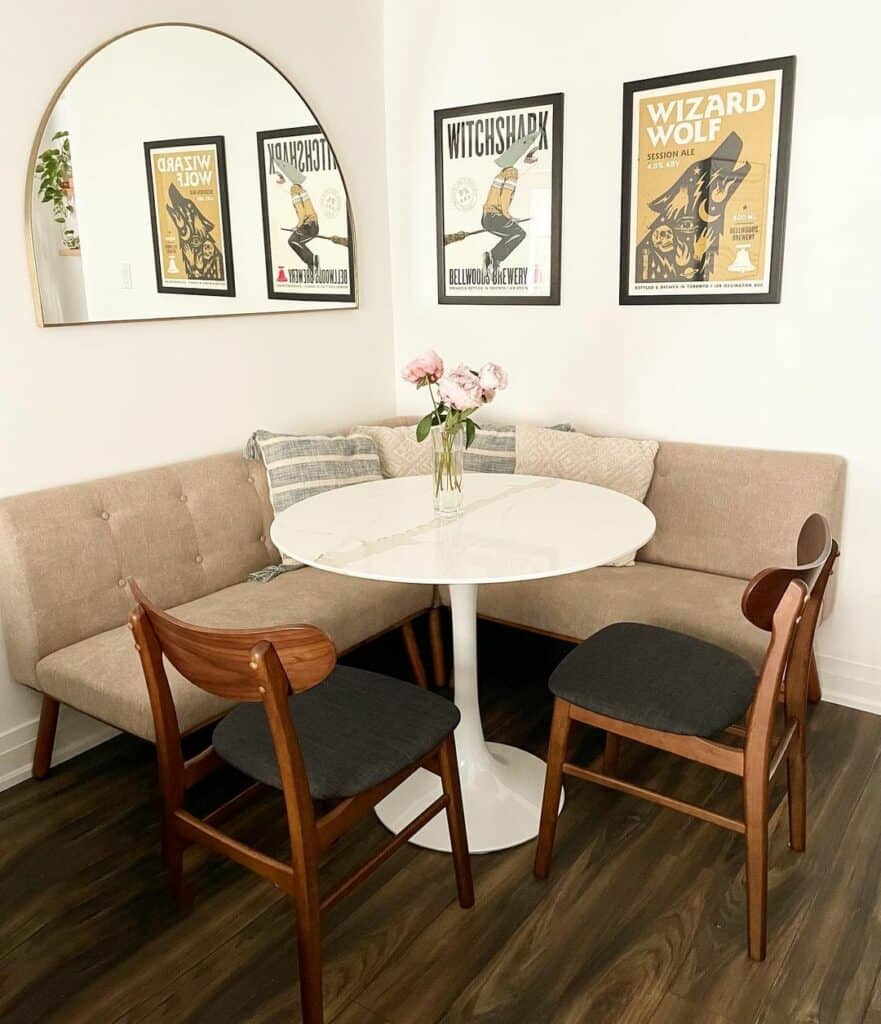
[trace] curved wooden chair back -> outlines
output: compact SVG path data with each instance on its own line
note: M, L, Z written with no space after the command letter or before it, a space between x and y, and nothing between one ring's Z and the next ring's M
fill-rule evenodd
M742 599L742 610L745 617L756 626L767 631L771 631L774 614L786 589L792 580L798 579L804 582L813 596L822 601L834 561L838 554L838 546L833 538L829 522L823 514L815 513L807 518L800 531L796 548L797 564L790 567L772 567L761 571L752 578L744 591Z
M258 701L262 699L254 671L253 652L257 644L268 643L276 653L292 690L301 691L316 685L329 675L337 662L333 641L316 626L304 625L251 629L212 629L183 622L152 604L135 581L130 581L130 589L138 606L133 614L134 619L146 618L163 654L180 674L199 687L217 696L238 701Z
M317 627L306 625L260 629L211 629L182 622L153 605L135 581L128 583L137 606L129 618L146 680L154 720L160 780L165 815L164 835L174 835L174 818L183 810L185 790L221 764L212 747L185 763L174 702L163 661L163 656L189 681L212 694L235 701L263 703L274 745L285 799L293 859L301 868L309 855L306 837L314 831L314 814L304 762L287 704L288 692L306 690L328 677L336 662L336 651L330 638ZM259 861L247 854L242 861L260 872ZM188 827L204 837L204 827L192 819ZM230 845L220 841L226 854L232 856ZM254 792L260 785L255 783L246 793Z
M816 513L807 518L801 529L796 547L797 565L786 568L769 568L758 573L745 588L742 599L743 614L753 624L765 630L771 629L775 612L784 593L792 581L799 580L808 588L809 593L799 624L785 676L784 696L788 705L787 714L798 715L806 700L819 701L821 694L814 653L814 642L826 589L840 551L826 516Z

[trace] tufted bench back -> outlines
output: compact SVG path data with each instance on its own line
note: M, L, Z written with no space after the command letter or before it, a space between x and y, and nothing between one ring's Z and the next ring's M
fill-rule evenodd
M173 607L245 580L249 573L279 560L268 534L272 516L263 464L244 460L239 452L233 452L119 476L14 496L0 501L0 599L12 676L21 683L34 683L36 662L50 653L124 623L132 604L124 580L134 575L160 607Z

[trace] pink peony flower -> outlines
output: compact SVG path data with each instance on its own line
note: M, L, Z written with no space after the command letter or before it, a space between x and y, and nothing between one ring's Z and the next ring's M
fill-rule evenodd
M438 381L438 392L442 401L453 408L462 411L475 408L483 404L485 400L483 391L477 375L463 364Z
M486 362L481 368L478 374L479 384L486 394L486 400L491 401L497 390L503 390L507 387L508 381L508 374L502 367L497 364L490 362Z
M429 350L424 354L408 363L402 368L401 377L405 380L417 384L422 380L427 377L431 383L435 383L442 377L444 370L444 365L440 356L433 350Z

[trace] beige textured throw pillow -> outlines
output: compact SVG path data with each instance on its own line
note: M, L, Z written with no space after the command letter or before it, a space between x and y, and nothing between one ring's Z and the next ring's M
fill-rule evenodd
M658 441L610 437L596 437L577 432L563 432L528 426L520 426L516 438L516 472L520 474L561 478L579 481L609 488L643 502L651 482ZM634 565L634 552L610 564L619 565Z
M386 478L430 474L432 470L432 445L429 439L421 443L416 441L415 425L403 426L359 426L354 429L359 434L365 434L372 439L378 450L382 476Z
M429 441L417 442L415 423L401 426L373 425L355 427L355 432L365 434L373 440L378 450L383 477L393 477L430 474L432 470L432 445ZM474 441L465 453L464 468L467 473L514 473L516 453L515 435L522 427L481 422ZM557 424L552 429L556 431L567 431L571 429L568 424Z

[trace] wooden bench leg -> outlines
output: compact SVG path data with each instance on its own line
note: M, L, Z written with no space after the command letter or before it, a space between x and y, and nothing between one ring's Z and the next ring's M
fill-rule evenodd
M439 688L446 686L448 682L445 672L445 657L443 639L443 627L440 607L431 607L429 614L429 628L433 675L435 685Z
M407 654L415 682L424 689L428 689L428 681L412 622L406 622L402 627L402 633Z
M44 779L50 770L60 707L59 702L44 693L43 698L33 759L32 774L34 779Z

